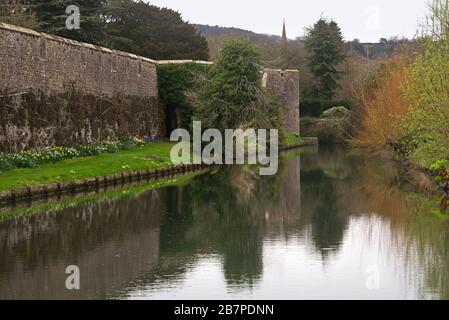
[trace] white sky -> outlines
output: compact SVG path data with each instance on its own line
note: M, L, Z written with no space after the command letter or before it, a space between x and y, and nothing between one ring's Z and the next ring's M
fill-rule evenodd
M143 0L159 7L167 7L180 12L184 19L192 23L215 25L240 28L256 32L280 35L282 30L282 19L286 19L288 37L293 39L304 34L304 28L309 27L321 17L334 19L341 27L346 40L357 38L363 41L378 41L381 37L404 36L410 38L414 36L419 25L426 13L426 4L429 0Z

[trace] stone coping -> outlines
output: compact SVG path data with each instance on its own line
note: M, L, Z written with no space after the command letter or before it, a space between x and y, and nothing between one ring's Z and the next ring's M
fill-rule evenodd
M215 64L213 62L196 60L159 60L155 62L160 65L173 64L182 64L193 63L200 64L211 65Z
M86 43L81 42L61 37L39 32L33 30L20 27L0 22L0 29L21 33L37 37L43 38L60 43L64 43L68 45L81 47L90 49L96 51L107 53L130 58L132 59L145 61L150 63L157 64L156 60L151 59L133 54L117 50L113 50L108 48Z
M0 29L21 33L54 41L67 44L68 45L76 46L86 48L93 50L120 56L126 57L137 60L140 60L155 64L176 64L193 63L213 65L213 62L193 60L155 60L129 53L104 47L82 42L77 41L36 31L13 25L1 22L0 23Z
M279 69L267 68L262 69L267 72L280 72L278 73L287 72L295 72L299 73L299 70L295 69Z
M215 62L196 60L156 60L122 51L110 49L105 47L95 45L65 38L48 34L25 28L1 22L0 23L0 29L2 29L25 34L37 37L44 38L49 40L67 44L69 45L87 48L92 50L111 54L130 58L132 59L145 61L150 63L162 65L171 64L179 64L194 63L208 65L213 65ZM290 69L286 70L265 68L264 70L268 71L277 72L299 72L299 70Z

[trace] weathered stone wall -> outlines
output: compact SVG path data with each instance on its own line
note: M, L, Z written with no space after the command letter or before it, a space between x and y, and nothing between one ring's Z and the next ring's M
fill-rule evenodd
M0 151L14 152L56 145L66 145L98 139L104 140L115 139L126 136L160 137L166 134L164 108L159 102L156 64L187 63L193 61L156 61L130 54L41 33L6 24L0 22ZM299 134L299 72L295 70L284 70L265 69L264 74L264 85L280 98L283 108L283 122L289 132ZM209 62L194 61L198 63L212 64Z
M146 58L78 42L0 23L0 151L21 151L55 145L68 145L95 139L115 139L125 136L143 136L159 137L165 135L165 125L163 109L158 100L156 62Z
M285 127L289 133L300 135L300 126L299 121L300 117L299 106L299 70L289 70L265 69L263 77L263 86L267 88L280 99L282 106L282 119Z
M156 63L152 60L130 54L41 33L5 24L0 23L0 74L2 75L0 89L7 89L12 92L20 92L40 89L46 93L59 93L64 92L69 88L74 87L85 94L112 96L116 94L122 94L145 97L157 97L157 86Z

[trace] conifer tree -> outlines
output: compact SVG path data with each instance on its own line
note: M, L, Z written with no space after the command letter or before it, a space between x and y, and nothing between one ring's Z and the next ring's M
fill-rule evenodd
M309 68L315 77L317 84L314 90L314 94L316 98L327 99L333 98L338 87L338 81L342 75L337 68L340 63L343 62L346 56L345 47L341 31L336 22L326 20L322 18L308 31L305 41L305 47L308 52Z
M103 12L106 4L106 0L30 0L31 7L38 20L38 31L60 36L84 42L96 44L101 44L104 40L105 36L104 32L105 24L103 17ZM80 29L73 29L67 28L66 21L72 12L67 12L68 6L75 6L79 8L80 18Z

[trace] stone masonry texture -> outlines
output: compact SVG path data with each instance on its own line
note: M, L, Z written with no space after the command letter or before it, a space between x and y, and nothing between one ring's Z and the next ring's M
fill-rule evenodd
M150 59L74 41L0 23L0 151L15 152L31 149L33 150L55 145L68 145L98 139L116 139L127 136L158 137L165 135L163 107L159 104L157 86L156 63Z
M282 118L284 126L289 133L300 135L300 128L299 121L300 117L299 106L300 99L299 94L299 70L289 70L265 69L263 77L263 85L279 98L282 106Z
M193 62L189 61L155 61L147 58L50 35L6 24L0 22L0 152L18 152L26 150L37 150L50 146L61 145L65 146L87 141L115 139L130 136L158 138L166 135L164 107L160 104L157 86L157 64ZM288 132L299 134L299 72L295 70L283 70L265 69L263 78L264 86L271 90L281 100L283 121ZM211 64L210 62L194 62Z

